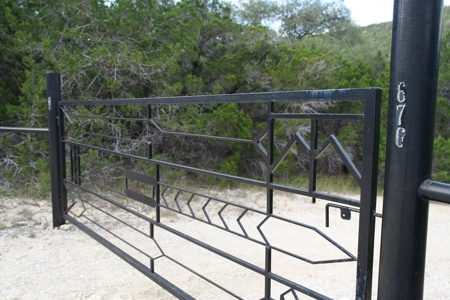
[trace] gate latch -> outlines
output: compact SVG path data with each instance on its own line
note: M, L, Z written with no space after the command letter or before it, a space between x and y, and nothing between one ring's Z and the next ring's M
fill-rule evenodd
M329 208L331 207L340 209L341 218L344 220L351 220L351 211L359 213L359 209L354 208L340 205L335 204L331 203L328 203L326 206L326 227L329 227Z

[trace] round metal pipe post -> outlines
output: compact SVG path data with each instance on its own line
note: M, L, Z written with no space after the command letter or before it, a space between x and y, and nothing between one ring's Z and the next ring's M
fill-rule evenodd
M396 0L394 4L394 14L392 44L388 123L384 201L378 295L378 299L423 299L423 289L428 217L428 201L423 201L418 192L421 183L430 176L431 172L434 134L438 73L439 51L443 1L403 0Z

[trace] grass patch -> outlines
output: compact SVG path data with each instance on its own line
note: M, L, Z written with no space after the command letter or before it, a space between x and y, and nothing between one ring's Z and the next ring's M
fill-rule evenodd
M2 223L0 223L0 231L6 229L6 225L5 225Z

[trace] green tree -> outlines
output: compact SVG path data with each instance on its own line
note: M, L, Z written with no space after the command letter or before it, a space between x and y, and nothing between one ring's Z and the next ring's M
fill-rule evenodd
M350 10L345 7L342 0L330 2L326 2L322 0L305 1L303 0L288 0L282 8L281 23L281 28L284 34L291 39L296 39L300 40L307 36L314 36L326 33L328 33L332 35L341 33L344 30L351 25Z

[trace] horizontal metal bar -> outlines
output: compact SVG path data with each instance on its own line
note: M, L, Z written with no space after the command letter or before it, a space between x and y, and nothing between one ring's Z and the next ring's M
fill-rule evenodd
M142 203L151 207L156 207L156 202L154 199L136 192L128 189L126 189L125 192L126 195L130 198Z
M195 299L185 292L167 280L156 273L152 273L150 269L116 246L108 241L92 230L74 218L68 215L64 215L64 219L65 219L77 227L98 242L118 256L142 273L150 279L165 289L170 293L179 299Z
M123 196L128 197L124 192L121 192L117 190L113 189L101 184L93 181L87 178L88 177L81 177L83 176L79 177L86 183L92 184L97 186L98 187L102 189L105 189L109 191ZM73 184L75 184L74 182Z
M90 149L130 158L145 161L163 166L174 168L191 172L204 175L214 176L218 178L240 182L262 187L267 187L267 183L262 181L232 175L224 174L206 170L195 168L157 160L149 159L145 157L138 156L119 152L112 150L70 141L62 141L63 143L77 145ZM268 187L278 190L306 196L330 201L344 204L359 207L360 205L360 201L354 199L317 192L310 192L302 189L271 183Z
M219 178L250 184L258 186L265 187L266 186L266 182L261 181L232 175L224 174L192 167L184 166L173 163L166 162L152 159L145 157L124 153L119 152L103 148L80 143L72 141L62 141L62 143L76 145L90 149L100 151L111 154L152 163L162 166L170 167L191 172L199 174L213 176Z
M325 193L314 191L311 192L306 190L301 189L272 183L272 184L269 186L275 190L278 190L287 192L295 194L303 195L308 197L321 199L334 202L353 206L358 207L360 207L360 201L358 200L340 196L336 196L326 193Z
M95 205L86 201L84 202L93 208L107 215L117 221L128 227L133 230L141 234L147 238L151 238L149 235L129 224L120 219L106 211Z
M0 132L14 132L33 133L48 133L49 129L47 128L34 128L16 127L0 127Z
M132 209L131 209L124 205L120 203L110 199L98 193L93 190L86 187L75 184L69 181L65 180L64 182L77 187L87 192L92 194L97 197L124 210L129 213L133 214L135 216L147 221L152 224L156 225L160 224L157 221L142 214Z
M212 285L223 291L233 297L239 299L244 299L233 293L227 289L223 287L211 280L197 272L183 264L174 259L169 256L166 255L165 258L169 259L171 261L176 264L192 273L211 284Z
M317 113L317 114L313 113L307 114L289 114L275 113L270 115L271 118L278 119L316 119L337 120L358 120L363 121L364 119L364 114L321 114Z
M143 174L128 170L124 170L126 171L124 173L126 178L134 180L153 186L157 184L156 178Z
M133 139L121 137L114 136L101 134L88 132L84 132L80 133L83 135L87 135L99 137L111 139L126 141L132 142L145 143L149 143L149 141L147 140L144 141L140 140Z
M94 224L122 242L140 253L150 259L154 259L154 258L138 248L130 243L111 231L106 228L97 222L90 218L84 215L82 217Z
M226 141L239 142L251 143L254 141L250 140L235 138L224 137L216 136L212 136L196 134L183 133L175 132L170 132L164 131L163 134L177 135L181 136L194 137L208 139L213 139Z
M87 160L91 162L101 164L108 167L111 167L117 170L125 171L128 170L122 167L116 166L117 165L107 163L90 158L86 156L83 156L83 160Z
M450 184L432 181L430 180L426 180L420 185L419 189L419 193L424 199L429 200L441 202L445 203L450 204Z
M82 116L77 116L77 118L84 119L90 119L88 118L97 119L102 119L115 120L132 121L148 121L148 119L138 118L126 118L110 117L98 116L86 115Z
M197 104L220 103L255 103L277 101L334 101L365 100L375 98L376 92L380 88L367 88L365 89L350 89L328 90L295 91L287 92L250 93L246 94L211 95L195 96L164 97L146 98L119 99L107 100L92 100L70 101L61 101L58 105L84 105L88 106L111 105L146 105L169 104Z

